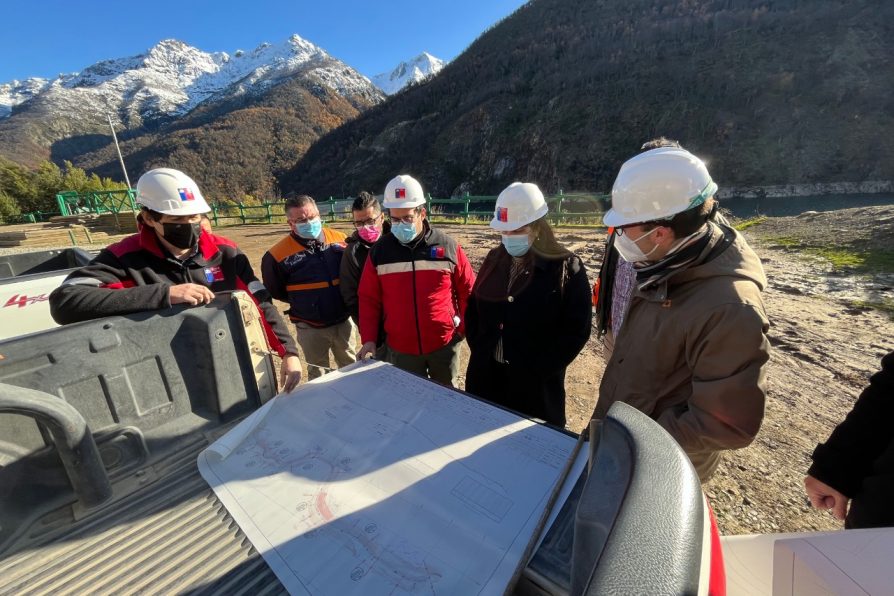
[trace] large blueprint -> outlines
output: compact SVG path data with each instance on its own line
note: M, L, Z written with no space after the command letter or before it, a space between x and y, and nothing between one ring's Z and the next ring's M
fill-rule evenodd
M199 455L200 472L291 594L501 594L517 568L575 449L575 438L381 363L359 363L317 379L292 393L275 398Z

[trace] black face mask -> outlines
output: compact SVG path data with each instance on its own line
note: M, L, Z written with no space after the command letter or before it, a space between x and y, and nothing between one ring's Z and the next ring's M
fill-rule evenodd
M186 249L195 247L201 232L201 225L199 221L195 223L163 223L163 235L164 239L177 248Z

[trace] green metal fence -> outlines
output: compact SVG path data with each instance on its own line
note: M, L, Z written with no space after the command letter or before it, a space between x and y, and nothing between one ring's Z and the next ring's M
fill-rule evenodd
M610 201L610 194L585 194L581 193L565 194L560 190L558 194L546 198L549 209L548 217L554 225L601 225L603 214ZM427 201L427 211L435 218L445 218L462 219L462 224L470 224L470 219L484 219L483 224L493 217L497 196L475 196L467 194L460 198L442 199L431 198L430 194ZM441 211L434 208L441 205L462 205L461 211ZM472 205L481 206L482 202L487 205L487 209L472 208Z
M73 215L81 213L115 213L138 210L135 201L135 190L126 190L79 193L68 191L57 194L58 211L48 212L37 211L17 216L16 221L35 223L45 221L56 215ZM555 225L600 225L602 217L611 195L572 193L566 194L561 191L555 195L547 197L550 221ZM464 224L477 223L487 223L493 215L497 196L467 195L456 198L434 198L428 194L426 206L431 218L440 221L460 221ZM254 223L285 223L284 202L277 201L253 205L238 203L212 203L210 217L215 225L234 225ZM341 220L349 220L352 198L339 198L330 196L327 200L316 201L321 213L329 223Z
M284 210L285 202L270 202L257 205L247 205L240 203L212 203L210 218L215 225L233 225L253 223L281 223L286 221ZM349 219L352 199L348 198L342 199L331 197L327 200L320 200L316 202L322 216L330 223L343 219Z
M123 190L98 191L79 193L72 191L65 191L57 194L56 198L59 214L65 216L86 213L118 213L122 211L133 211L137 209L135 200L136 189Z
M547 198L550 219L554 225L601 225L602 217L611 195L578 193L565 194L561 191L556 195ZM493 215L497 197L466 194L462 197L444 199L427 196L426 207L431 219L447 221L461 220L463 224L489 222ZM210 217L215 225L233 225L253 223L285 223L284 202L271 202L255 205L213 203ZM349 220L352 199L329 197L328 200L316 201L322 216L330 223L341 220Z

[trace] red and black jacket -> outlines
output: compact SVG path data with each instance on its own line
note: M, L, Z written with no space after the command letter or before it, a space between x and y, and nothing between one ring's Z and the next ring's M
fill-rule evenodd
M414 355L428 354L446 346L457 333L464 336L464 324L454 325L454 316L462 317L475 279L471 266L461 247L451 238L442 232L432 229L426 221L422 235L409 245L402 244L390 232L382 237L371 249L362 273L358 295L361 340L365 342L377 342L380 322L383 318L387 346L398 352Z
M252 296L262 312L269 343L280 356L287 353L298 354L297 348L284 322L273 304L269 293L255 275L247 257L228 239L204 232L200 235L197 254L181 261L173 257L161 246L153 229L144 226L140 232L106 248L86 266L70 274L59 288L53 291L49 298L51 313L57 323L66 324L109 316L170 308L169 286L192 282L206 286L213 292L244 290Z

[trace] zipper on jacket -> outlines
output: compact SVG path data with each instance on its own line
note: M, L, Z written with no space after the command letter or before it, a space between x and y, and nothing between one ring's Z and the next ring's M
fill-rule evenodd
M417 338L419 350L419 354L423 356L423 351L419 318L418 313L416 281L415 272L416 274L414 249L410 249L412 272L412 284L413 298L414 314L416 326Z

